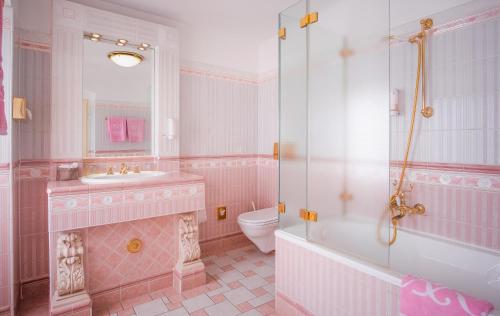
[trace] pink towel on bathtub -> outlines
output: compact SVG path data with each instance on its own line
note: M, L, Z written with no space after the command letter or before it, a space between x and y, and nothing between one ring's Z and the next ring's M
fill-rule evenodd
M426 280L407 275L402 280L400 303L400 316L487 316L493 308L492 304L486 301L480 300L445 287L438 284L434 284Z
M129 141L135 143L139 142L143 142L144 138L144 126L145 124L144 119L140 118L129 118L131 117L127 118L127 132Z
M106 120L107 128L109 137L112 143L113 142L123 142L126 140L127 136L127 132L126 119L123 117L115 116L113 117L108 117Z

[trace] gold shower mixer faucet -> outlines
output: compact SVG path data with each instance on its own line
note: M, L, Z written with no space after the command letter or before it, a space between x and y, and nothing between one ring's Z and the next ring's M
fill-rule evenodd
M392 216L391 221L393 225L397 225L398 221L407 215L411 215L415 214L422 215L425 213L426 209L424 205L420 203L415 204L413 207L406 205L405 192L400 192L399 194L395 194L391 196L390 201L390 205Z

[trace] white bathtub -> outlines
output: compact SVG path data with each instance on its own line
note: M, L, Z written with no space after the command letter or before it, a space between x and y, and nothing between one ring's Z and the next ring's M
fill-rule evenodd
M298 229L296 226L275 232L277 237L290 241L313 252L391 284L399 286L401 276L405 274L413 274L464 292L476 297L487 300L495 305L496 309L492 316L500 316L500 253L456 243L403 230L399 230L397 242L387 250L382 249L374 250L387 258L386 265L378 265L337 250L333 250L317 243L306 241L295 233ZM373 222L353 221L343 221L340 226L337 220L321 224L330 231L335 233L321 234L322 229L310 230L316 234L316 240L320 240L320 234L325 245L335 245L334 240L340 238L348 242L338 243L341 248L348 249L359 248L354 249L354 253L370 256L373 252L374 244L369 244L375 239L375 231Z

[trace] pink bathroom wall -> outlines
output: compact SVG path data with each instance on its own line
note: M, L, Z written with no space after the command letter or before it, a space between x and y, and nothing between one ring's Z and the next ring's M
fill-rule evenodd
M414 184L413 192L408 193L411 203L423 203L427 209L425 217L413 216L400 221L401 226L408 229L494 250L500 250L500 223L498 219L500 208L500 168L500 115L500 93L498 89L500 85L500 57L498 49L498 31L500 27L500 7L486 12L441 25L436 25L436 30L429 39L428 60L428 103L434 108L434 115L427 120L418 114L412 152L409 159L414 162L407 175L406 181ZM395 43L391 48L391 88L400 90L401 114L391 117L391 183L395 183L400 173L400 165L404 153L410 120L410 110L414 87L412 80L416 66L416 46L406 43Z
M271 207L276 206L278 202L278 161L273 159L271 155L262 155L258 157L257 166L257 187L258 205L257 203L259 209Z
M218 156L202 158L185 158L181 160L181 170L187 172L204 176L205 181L207 221L200 225L200 240L204 241L234 234L241 231L237 222L237 218L239 214L252 210L251 201L257 203L258 199L257 192L257 156L253 155L239 155L237 156ZM216 206L227 206L227 220L218 221L216 217Z
M278 198L278 161L274 160L272 156L275 143L279 141L279 117L278 94L278 80L276 71L272 71L260 77L258 92L258 148L259 158L257 163L258 201L258 208L264 208L276 206Z
M192 69L181 68L180 115L180 129L181 141L180 152L181 156L195 156L245 154L255 154L257 150L257 116L258 82L254 79L248 78L243 74L228 74L222 71L196 71Z
M281 238L276 238L276 245L276 274L276 312L280 315L294 316L311 315L321 316L338 315L345 315L360 316L364 315L383 316L399 315L399 286L384 281L326 257L305 247Z
M241 232L237 223L237 215L252 210L251 201L259 208L271 207L276 204L276 196L277 164L271 160L274 142L277 142L277 82L276 75L272 74L262 78L255 78L245 73L216 69L195 69L184 67L181 71L181 170L202 175L206 178L206 190L207 222L200 226L200 240L208 240ZM216 221L215 208L223 205L227 206L229 211L227 221Z
M269 155L273 153L273 144L279 141L279 121L278 88L278 82L277 71L271 71L271 72L261 76L258 87L258 117L257 121L258 127L258 153L260 154Z
M426 216L412 216L400 222L401 227L412 230L490 249L500 251L500 217L498 213L500 206L500 170L497 166L493 167L482 167L475 171L462 171L458 168L454 167L448 170L436 169L429 169L430 165L426 164L420 168L413 167L409 172L409 177L414 185L413 191L409 195L409 204L422 203L426 206ZM400 168L393 167L391 171L391 178L392 182L399 178Z
M12 218L10 214L10 196L11 192L10 177L10 166L6 163L1 163L0 170L0 314L10 308L11 279L10 278L11 259L10 238L12 222Z

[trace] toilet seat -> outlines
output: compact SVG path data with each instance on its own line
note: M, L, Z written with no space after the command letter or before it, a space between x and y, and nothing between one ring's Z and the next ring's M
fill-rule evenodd
M278 213L275 207L264 209L243 213L238 216L238 222L242 224L246 224L254 226L263 226L271 224L274 224L278 222Z

